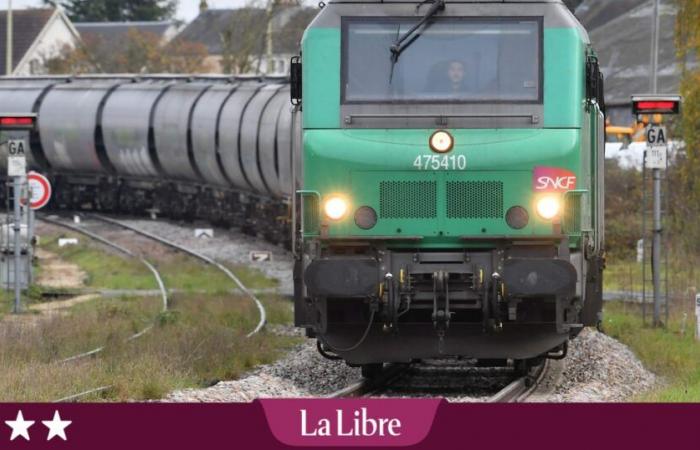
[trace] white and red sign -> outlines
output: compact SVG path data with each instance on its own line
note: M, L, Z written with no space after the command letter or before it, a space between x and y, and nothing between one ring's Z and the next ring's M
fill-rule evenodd
M29 201L29 205L31 209L36 210L40 209L47 205L50 200L52 193L52 188L48 179L44 176L36 172L29 172L27 175L27 180L31 194ZM26 204L26 199L23 199L23 204Z
M549 167L535 167L533 173L533 190L539 192L567 192L576 189L577 181L576 174L569 170L561 168Z

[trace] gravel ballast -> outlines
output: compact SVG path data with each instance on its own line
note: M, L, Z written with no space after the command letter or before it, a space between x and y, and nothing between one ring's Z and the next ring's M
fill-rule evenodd
M628 400L654 387L658 381L652 373L645 369L636 357L625 345L595 330L585 329L570 345L568 357L563 361L561 372L554 375L552 392L536 395L530 401L543 402L619 402ZM246 402L258 398L296 398L325 396L359 379L360 373L359 369L347 367L343 362L326 360L317 353L312 340L298 347L276 363L262 367L238 380L221 382L211 388L186 390L172 393L164 401L183 402ZM485 401L489 396L478 395L450 395L447 400L455 402Z
M627 346L604 334L591 329L584 329L577 338L570 343L569 351L561 378L552 396L545 400L555 402L618 402L628 400L655 387L659 382L658 378L644 367L639 360Z

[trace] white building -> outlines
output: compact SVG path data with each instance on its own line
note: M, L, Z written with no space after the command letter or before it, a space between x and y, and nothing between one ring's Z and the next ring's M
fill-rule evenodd
M75 47L80 40L80 35L69 19L61 9L44 8L38 9L13 10L13 60L12 75L17 76L44 74L46 61L58 56L66 46ZM7 11L3 9L0 13L0 75L6 75L7 23Z

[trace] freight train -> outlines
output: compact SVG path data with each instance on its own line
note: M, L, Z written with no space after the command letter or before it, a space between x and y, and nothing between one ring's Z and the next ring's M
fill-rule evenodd
M321 352L362 367L366 376L377 372L383 363L449 356L516 362L521 368L546 357L564 357L568 341L584 327L599 322L604 251L603 203L604 119L603 78L585 30L560 0L428 0L423 2L368 0L331 0L322 10L303 35L301 56L292 66L292 95L302 112L301 144L303 175L295 200L301 224L297 246L295 323L317 338Z
M290 245L295 255L295 324L316 339L320 353L362 367L365 376L376 375L384 363L450 356L513 362L522 370L545 357L564 357L569 339L600 320L604 258L603 194L604 126L603 80L586 32L560 0L479 0L406 2L370 0L334 0L325 5L303 35L301 55L292 60L290 79L148 76L63 77L0 80L0 107L4 112L37 114L39 124L25 137L30 141L32 166L52 176L56 186L53 207L135 212L154 210L174 218L198 217L229 225Z
M289 84L286 79L243 77L107 76L8 78L0 80L0 111L7 113L36 113L37 125L34 131L5 132L3 138L23 138L30 142L29 166L51 176L54 186L53 208L80 209L133 213L149 212L178 219L206 219L218 224L239 226L252 234L259 234L274 242L289 243L289 199L294 191L292 149L294 121L289 100ZM7 154L6 146L1 146L0 153Z

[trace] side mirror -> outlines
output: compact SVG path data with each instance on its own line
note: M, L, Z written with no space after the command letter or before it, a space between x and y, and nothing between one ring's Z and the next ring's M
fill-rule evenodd
M599 92L599 88L598 84L600 80L600 74L598 62L597 58L589 56L586 65L586 96L589 101L596 100L598 96Z
M605 99L604 76L602 72L599 72L598 89L597 97L599 105L603 114L607 115Z
M606 114L606 110L604 94L604 78L600 68L598 59L594 56L589 56L587 60L586 69L586 93L587 99L591 102L595 100L603 114Z
M293 105L297 105L301 104L302 96L302 65L300 56L295 56L291 58L290 71L290 92L291 102Z

